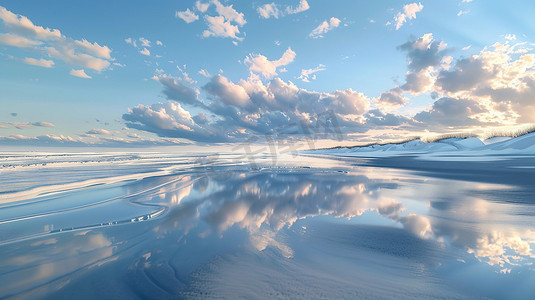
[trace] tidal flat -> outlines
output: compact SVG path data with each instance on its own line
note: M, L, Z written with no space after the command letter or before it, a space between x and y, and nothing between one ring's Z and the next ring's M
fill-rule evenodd
M372 158L301 154L295 155L245 157L234 153L180 154L146 153L13 153L0 154L0 298L154 299L245 298L321 299L346 298L470 298L525 299L535 294L535 156L501 156L487 161L457 160L453 162L425 160L418 157Z

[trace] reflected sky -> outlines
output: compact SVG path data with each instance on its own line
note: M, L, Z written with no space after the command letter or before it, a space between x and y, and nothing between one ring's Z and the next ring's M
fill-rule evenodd
M528 186L471 180L458 180L416 170L371 166L369 161L331 159L318 157L290 156L280 158L275 166L271 157L264 157L252 168L247 164L236 164L235 156L213 155L208 157L158 158L116 166L114 176L136 175L139 165L147 165L154 173L134 179L113 181L46 193L16 202L8 201L0 206L0 296L43 297L71 297L75 295L85 298L117 297L140 298L199 298L214 297L233 298L239 295L252 298L288 297L293 298L318 298L391 297L465 297L522 298L535 292L535 237L534 222L535 211ZM12 191L13 195L36 186L29 184ZM76 168L82 180L88 177L83 168ZM68 166L58 171L67 174ZM49 185L62 186L56 180Z

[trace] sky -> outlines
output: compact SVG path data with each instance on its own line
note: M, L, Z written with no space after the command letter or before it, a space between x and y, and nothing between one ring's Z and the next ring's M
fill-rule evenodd
M492 1L470 0L430 1L345 1L291 0L278 2L209 0L195 1L19 1L5 0L0 3L0 145L128 146L203 145L269 141L273 139L317 139L328 145L352 142L392 140L432 133L479 132L486 129L535 123L535 28L532 18L535 8L531 1Z

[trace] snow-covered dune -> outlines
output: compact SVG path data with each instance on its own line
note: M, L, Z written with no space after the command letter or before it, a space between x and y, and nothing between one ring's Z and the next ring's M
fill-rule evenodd
M427 142L417 139L402 143L384 144L376 144L365 146L360 146L347 148L341 147L337 148L316 150L307 153L359 156L377 157L403 155L412 154L428 154L449 153L464 154L472 156L476 154L486 155L487 154L535 154L535 132L513 138L507 137L494 137L486 140L482 140L476 137L462 138L451 138L439 140L432 142Z

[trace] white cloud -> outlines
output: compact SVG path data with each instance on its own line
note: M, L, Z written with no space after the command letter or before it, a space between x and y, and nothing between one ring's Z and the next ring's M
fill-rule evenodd
M70 75L77 77L89 79L93 77L87 75L83 69L77 70L73 69L70 71Z
M111 56L111 50L105 45L100 45L96 42L92 43L84 39L80 40L75 40L62 35L58 29L45 28L41 26L35 25L26 17L21 15L17 15L0 6L0 17L9 33L0 33L0 43L16 47L29 49L33 51L47 53L49 56L60 59L69 64L101 71L107 69L113 59Z
M470 49L471 47L471 45L469 45L464 47L463 46L462 50L465 51Z
M0 19L2 19L7 28L14 33L22 35L26 35L30 38L41 40L57 40L62 38L62 34L58 29L54 29L44 28L43 27L34 25L27 17L21 15L17 15L9 11L5 7L0 6Z
M180 78L176 78L163 73L163 70L156 70L156 74L153 79L158 81L164 85L164 89L163 92L169 99L178 101L181 103L191 105L202 105L198 100L198 96L199 92L198 89L192 88L183 84L184 80Z
M457 16L461 16L469 13L469 11L465 10L459 10L459 13L458 11Z
M193 22L199 19L199 16L197 15L188 8L186 11L176 11L175 16L183 20L188 24Z
M75 49L69 48L62 48L58 49L53 47L45 47L44 50L51 56L62 60L70 64L84 67L98 71L104 70L110 66L110 61L102 59L83 53L76 52Z
M55 125L49 122L46 122L41 121L37 122L8 122L4 124L8 124L18 129L22 129L36 127L55 127ZM3 126L2 128L8 128L7 126Z
M162 42L159 40L157 40L156 43L156 45L161 46L163 46L163 42Z
M210 78L211 76L209 72L204 69L201 69L198 73L203 76L207 78Z
M143 37L140 37L139 40L141 43L141 47L151 47L151 41L148 40Z
M284 9L278 7L280 6L274 3L274 2L263 5L257 8L257 11L262 18L267 19L272 17L276 19L285 15L286 14L296 14L308 10L310 7L306 0L300 0L299 5L295 8L288 6Z
M3 44L16 47L23 48L27 48L40 45L43 43L41 42L26 38L18 35L7 33L0 33L0 43Z
M244 17L244 14L237 11L233 8L233 5L224 5L218 0L212 0L207 3L196 2L195 8L201 13L206 13L211 5L214 5L218 15L216 16L204 15L204 19L209 28L202 32L203 38L214 37L231 38L238 41L243 40L243 37L239 37L240 32L239 27L243 26L247 23ZM176 16L189 23L199 19L199 16L197 15L188 8L186 11L181 12L177 11ZM237 46L237 41L232 42Z
M137 45L136 40L133 39L129 37L130 38L125 39L124 41L128 44L133 45L131 46L137 47Z
M496 43L489 47L485 47L479 54L457 60L450 70L442 70L438 75L435 89L440 93L452 98L467 99L475 103L482 108L477 113L473 113L471 117L483 123L491 123L500 122L501 124L530 123L535 121L535 106L532 101L535 97L535 54L532 49L525 47L522 43L513 45L508 43Z
M277 75L277 68L287 65L292 62L295 58L296 54L290 47L284 53L280 59L274 61L270 61L264 56L259 54L255 55L251 54L244 59L245 64L249 65L249 71L256 73L260 73L263 77L267 78L271 78Z
M396 88L391 89L380 94L379 98L376 100L379 106L380 107L384 109L385 107L386 109L395 108L401 106L407 103L408 99L403 96L404 91L399 87L394 87Z
M51 60L42 59L28 58L28 57L24 59L24 62L27 64L44 67L46 68L50 68L54 66L54 62Z
M202 13L206 12L208 9L210 5L210 3L201 3L200 1L196 1L196 9Z
M237 12L233 7L233 5L226 6L222 4L217 0L212 0L212 2L216 7L216 11L219 15L232 22L234 22L241 26L245 25L246 21L244 17L244 14L242 13Z
M366 96L351 89L329 93L320 93L301 89L291 82L284 82L279 78L275 78L265 84L260 80L258 75L253 74L247 79L234 82L221 75L214 76L203 88L208 94L206 101L197 97L199 93L182 85L179 80L173 79L163 73L156 78L164 85L163 94L170 100L179 102L181 106L186 105L194 107L199 113L195 116L190 115L193 122L177 121L177 117L172 117L169 109L164 107L171 104L155 104L155 106L137 106L122 116L128 127L154 133L162 137L183 138L199 142L215 142L243 140L251 133L255 132L264 134L275 128L308 119L317 114L324 114L326 111L342 118L340 127L353 132L358 128L363 129L364 115L369 109L370 101ZM290 48L275 65L289 63L293 58ZM190 130L177 126L174 122L187 126ZM390 115L383 116L392 119ZM264 71L261 66L259 72Z
M93 129L91 130L86 132L86 134L97 135L111 135L111 132L107 130L103 129Z
M424 50L430 49L432 42L434 41L433 36L431 33L427 33L413 42L412 47L413 49Z
M150 56L150 51L146 48L144 48L138 52L142 53L141 54L148 56Z
M212 36L217 37L230 38L238 40L243 40L243 38L236 35L240 33L238 25L233 25L227 20L222 16L205 16L205 19L208 25L208 29L202 32L203 37L210 37Z
M512 41L517 39L515 34L507 34L503 37L507 40Z
M238 107L245 107L250 104L250 100L249 96L246 91L243 87L230 81L226 77L219 75L215 75L212 79L205 87L208 92L219 97L224 104L231 105Z
M341 21L337 18L333 17L331 17L327 23L327 20L324 21L309 34L310 37L315 38L322 38L324 34L331 30L332 30L340 25Z
M310 7L307 1L305 0L300 0L299 4L297 7L293 8L289 6L286 8L286 12L289 14L295 14L308 10Z
M397 30L408 20L415 19L416 17L416 13L421 12L424 6L420 3L411 3L413 4L408 4L403 6L403 12L398 12L394 19L395 21L396 26L396 30Z
M257 8L257 11L261 17L267 19L271 17L278 19L281 14L275 3L269 3L271 4L266 4Z
M325 65L321 64L317 67L312 69L304 69L301 71L301 75L297 78L300 79L304 82L310 82L310 79L314 80L316 79L316 75L313 73L316 73L320 71L326 70ZM313 75L312 76L312 77L309 76Z
M92 43L88 42L86 39L82 39L82 41L76 40L75 43L87 51L87 52L102 58L111 59L111 51L109 47L105 46L101 46L97 43L96 42Z

